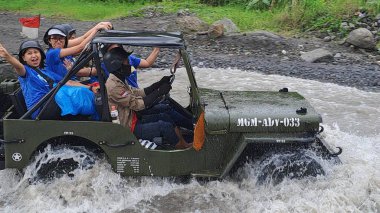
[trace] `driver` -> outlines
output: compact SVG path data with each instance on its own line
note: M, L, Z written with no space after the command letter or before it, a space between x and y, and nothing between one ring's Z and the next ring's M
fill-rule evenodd
M125 79L130 86L135 88L139 88L137 78L137 68L147 68L151 67L156 60L160 51L160 48L156 47L155 47L146 59L139 58L132 54L129 55L128 60L129 65L131 65L131 74ZM121 45L117 44L104 44L102 48L101 47L101 51L103 55L108 51L112 50L114 48L118 47L122 47ZM109 73L106 67L104 67L102 62L102 69L104 70L107 77Z
M150 116L149 122L144 122L138 119L136 112L152 107L159 101L161 96L165 95L171 90L170 80L170 76L165 76L159 81L146 88L142 89L131 88L128 84L125 83L124 79L131 74L131 67L128 62L128 56L131 54L127 52L121 47L117 47L108 51L104 56L103 60L106 67L110 74L106 82L106 86L108 97L109 109L111 109L114 105L118 111L121 125L130 128L137 138L152 141L156 137L161 137L177 149L185 149L191 147L192 143L187 143L182 136L179 129L168 115L164 113L160 113Z

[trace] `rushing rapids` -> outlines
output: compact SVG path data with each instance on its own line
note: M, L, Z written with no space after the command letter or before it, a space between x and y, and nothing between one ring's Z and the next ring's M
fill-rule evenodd
M63 177L48 183L29 184L26 180L31 177L19 175L16 171L8 169L0 171L0 210L7 212L27 212L34 211L43 212L139 212L143 211L156 212L243 212L307 212L311 211L320 212L342 211L361 212L378 212L380 208L380 167L379 163L380 139L380 109L378 108L380 97L379 93L367 92L351 88L307 80L278 76L273 76L235 70L222 70L196 69L196 76L200 87L220 89L231 88L231 90L271 90L275 91L286 86L291 91L297 91L307 98L324 119L324 131L322 135L331 147L342 147L344 151L340 157L342 164L334 165L321 159L317 159L325 171L326 175L301 179L287 179L276 185L256 185L260 174L257 165L248 164L239 171L240 181L232 179L202 183L194 180L187 184L178 183L170 179L154 178L122 178L111 170L110 166L105 161L97 161L91 170L75 170L74 177ZM181 100L181 94L186 91L175 91L176 84L187 84L182 72L178 72L171 95L183 105L187 104L188 100ZM144 79L159 78L161 70L152 70L140 73L139 79L144 85Z

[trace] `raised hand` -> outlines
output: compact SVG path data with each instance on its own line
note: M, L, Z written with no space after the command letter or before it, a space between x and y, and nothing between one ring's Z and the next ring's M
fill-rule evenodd
M3 47L1 43L0 44L0 57L1 57L5 58L9 56L9 54L7 50Z
M95 26L97 30L102 30L100 29L109 30L113 28L113 27L111 22L101 22L99 23Z
M66 59L63 61L65 67L66 67L67 70L71 70L73 66L73 64L70 60Z

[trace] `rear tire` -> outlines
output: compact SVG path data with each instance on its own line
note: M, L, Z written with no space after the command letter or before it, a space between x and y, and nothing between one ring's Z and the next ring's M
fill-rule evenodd
M43 150L43 152L37 155L34 162L30 166L29 183L40 182L47 182L56 178L60 178L66 175L73 178L74 174L73 171L77 169L86 170L92 168L98 158L95 154L87 150L83 147L78 147L65 145L61 145L53 148L49 145Z
M5 168L5 155L3 147L3 145L0 141L0 170L6 169Z
M3 139L4 139L2 134L3 129L2 120L0 122L1 133L0 136L0 170L6 169L5 168L5 153Z
M285 178L294 179L300 179L304 177L316 177L320 175L325 175L324 169L321 165L316 159L309 155L307 155L305 151L301 150L297 152L285 152L264 157L265 158L261 161L260 172L257 182L259 184L271 184L276 185L282 182Z

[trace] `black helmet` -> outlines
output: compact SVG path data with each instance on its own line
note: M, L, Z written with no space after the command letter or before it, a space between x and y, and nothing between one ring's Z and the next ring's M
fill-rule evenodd
M100 45L100 52L101 52L103 56L109 51L114 48L117 47L123 48L124 47L120 44L110 43L104 43Z
M69 38L72 34L76 33L76 29L74 29L70 24L64 23L66 24L61 24L65 29L66 32L65 32L68 36Z
M23 64L25 64L25 62L22 57L27 49L31 48L35 48L39 50L41 55L41 63L39 64L43 65L43 62L46 57L44 52L42 48L38 42L39 41L32 40L28 40L23 42L22 42L19 48L19 54L18 52L19 61Z
M54 34L57 34L65 37L65 43L64 47L67 47L67 42L68 44L66 29L64 26L60 25L55 25L51 27L45 32L43 40L45 44L49 45L49 47L51 46L49 42L49 37Z
M127 52L121 47L115 47L109 51L103 56L103 60L106 68L107 68L108 72L113 73L121 69L123 64L124 60L128 59L128 58L131 53L132 52Z

